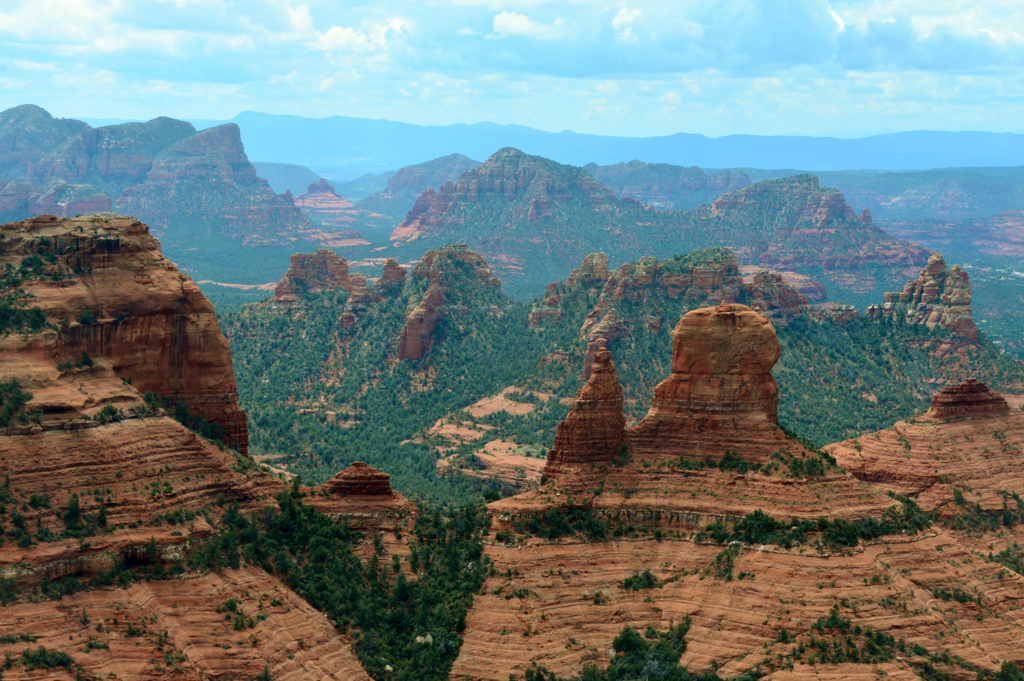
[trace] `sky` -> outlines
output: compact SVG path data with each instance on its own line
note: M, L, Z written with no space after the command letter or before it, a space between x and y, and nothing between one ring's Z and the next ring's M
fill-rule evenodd
M0 0L0 109L33 102L62 117L147 120L161 115L190 119L228 119L245 110L318 117L341 115L436 125L485 121L608 135L644 136L676 133L857 136L905 130L977 130L1024 133L1024 4L1017 0L833 0L629 0L625 2L522 0L387 1L253 0Z

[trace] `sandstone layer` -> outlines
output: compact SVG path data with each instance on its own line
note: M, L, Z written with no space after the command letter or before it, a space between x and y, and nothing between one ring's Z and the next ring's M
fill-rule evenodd
M291 255L289 268L275 288L274 301L291 303L301 301L306 293L342 289L352 293L352 285L347 260L338 256L332 249L319 249L313 254L299 253Z
M940 509L948 515L965 512L954 504L954 490L961 490L968 505L978 504L988 513L998 513L1005 505L1016 510L1017 502L1007 496L1022 489L1024 474L1021 453L1024 449L1024 414L1009 408L1005 400L978 381L970 380L959 385L945 388L933 396L931 409L927 413L894 424L891 428L825 447L854 476L882 489L913 497L926 510Z
M622 441L625 427L622 392L609 351L601 348L596 354L588 382L577 392L572 408L566 419L558 425L553 447L549 453L545 474L549 476L557 475L563 468L610 461Z
M237 405L237 391L231 363L231 353L211 305L195 283L162 256L160 246L145 224L131 218L103 214L60 220L48 215L2 226L0 233L0 265L17 269L26 263L39 261L7 295L23 292L32 296L30 305L39 307L51 326L34 334L7 335L0 343L4 377L19 376L30 389L47 389L61 382L57 364L77 361L84 353L109 365L116 376L132 384L139 392L152 391L173 402L184 401L195 413L224 428L226 442L244 452L248 443L246 416ZM44 408L43 419L77 415L79 408L54 405ZM67 406L79 401L79 395L66 385Z
M320 512L359 530L378 532L404 527L415 514L415 507L404 497L391 489L389 475L362 462L353 462L350 466L322 485L311 497L310 504Z

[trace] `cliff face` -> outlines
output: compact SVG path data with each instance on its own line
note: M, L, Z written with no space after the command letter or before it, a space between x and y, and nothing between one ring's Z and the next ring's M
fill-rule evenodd
M115 203L117 210L140 217L152 223L169 242L179 245L211 230L227 238L249 246L289 244L300 237L294 232L311 231L313 226L300 212L273 193L266 181L259 178L245 155L237 125L228 124L198 132L169 146L156 157L143 183L124 189Z
M39 107L23 106L0 113L0 208L0 219L19 220L34 214L52 214L65 217L114 209L148 222L169 248L181 249L188 258L187 243L215 235L247 245L285 245L299 239L326 244L340 237L311 222L295 207L276 195L265 181L258 178L243 149L238 128L233 123L197 132L190 123L163 117L143 123L129 123L93 129L81 122L55 119Z
M872 319L885 319L898 315L910 324L925 326L929 329L940 327L971 341L978 341L978 333L973 320L971 305L971 286L968 273L956 265L949 269L940 253L930 257L927 264L916 280L908 281L901 292L886 292L884 305L871 305L866 312Z
M777 423L778 387L770 371L781 355L775 332L768 318L742 305L732 304L696 310L685 314L673 331L672 375L657 385L651 411L629 434L628 443L635 451L654 457L685 448L691 438L702 439L723 432L729 437L746 438L759 431L770 430ZM739 446L736 451L752 460L763 460L764 452L745 452Z
M625 427L622 391L610 353L606 348L596 351L589 380L577 393L570 413L558 426L553 448L549 451L544 474L555 478L564 468L595 463L609 463L622 441Z
M27 262L39 262L26 272L17 285L7 284L7 301L12 301L23 292L30 296L30 306L38 306L51 326L27 335L7 335L0 344L10 375L21 376L34 388L46 388L58 380L61 372L54 367L61 362L75 362L85 353L110 365L110 370L142 392L150 390L175 401L182 400L195 412L225 429L228 442L245 452L248 441L245 414L239 409L229 346L220 330L213 308L196 285L161 255L159 243L150 234L146 225L134 219L107 214L60 220L46 216L2 226L0 263L18 270ZM102 407L101 402L77 406L52 407L52 415Z

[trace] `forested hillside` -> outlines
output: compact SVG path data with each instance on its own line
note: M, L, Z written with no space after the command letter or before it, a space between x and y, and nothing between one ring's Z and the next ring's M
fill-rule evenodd
M670 373L671 330L686 311L723 302L745 303L768 314L777 328L783 354L774 372L780 386L780 423L821 445L885 427L926 408L933 390L972 375L1003 391L1024 389L1024 370L983 336L975 343L946 329L908 322L907 312L877 320L841 307L831 312L811 308L778 275L762 274L745 284L735 255L727 249L708 249L663 260L649 257L610 271L607 256L591 256L563 282L550 285L545 296L529 305L511 300L498 288L485 262L463 245L432 251L407 278L383 279L368 289L311 290L297 303L271 301L250 305L221 318L231 343L242 403L250 417L252 451L258 456L280 456L290 471L320 482L357 459L390 472L396 489L410 496L442 502L468 498L498 483L436 473L438 458L454 456L472 469L490 441L520 448L523 456L542 454L552 444L555 427L568 411L567 401L583 383L595 347L610 348L624 390L626 419L635 424L647 411L653 388Z

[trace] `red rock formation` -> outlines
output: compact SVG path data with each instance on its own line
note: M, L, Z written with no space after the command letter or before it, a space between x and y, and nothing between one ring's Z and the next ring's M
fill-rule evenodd
M395 258L388 258L383 265L383 276L374 284L374 290L395 287L399 287L405 282L407 275L406 270L400 266Z
M782 274L770 271L761 270L754 274L750 283L746 285L746 292L751 302L750 307L754 310L763 314L772 316L784 322L786 320L804 313L807 309L807 299L786 281Z
M44 265L42 277L28 276L19 288L33 296L32 305L41 307L48 320L60 330L24 335L9 335L0 342L0 354L8 364L5 374L19 375L33 386L44 387L59 377L55 364L79 359L83 352L109 363L114 373L142 392L153 391L174 401L182 400L199 415L225 428L228 442L244 452L248 443L246 417L237 405L237 393L228 343L222 334L213 309L196 284L161 255L159 243L149 233L148 226L134 219L107 214L59 220L49 215L4 225L0 234L0 265L17 268L26 256L39 255L54 262Z
M400 336L398 359L421 359L429 353L434 327L447 312L448 298L459 293L459 289L473 290L482 286L487 289L500 288L500 280L491 275L491 269L480 255L473 251L465 244L452 244L440 249L428 251L413 269L412 282L427 282L427 289L419 304L406 316L406 324Z
M672 374L656 387L652 406L646 417L628 433L627 441L631 448L646 455L661 457L688 449L687 442L706 433L726 431L744 437L753 436L759 430L773 426L777 421L778 387L770 371L781 354L773 325L765 316L743 305L731 304L695 310L686 314L673 331ZM754 460L763 457L738 448L739 453Z
M301 301L308 292L343 289L351 294L353 289L347 261L329 249L318 249L314 254L298 253L291 256L289 269L277 285L273 301L288 303Z
M433 331L442 314L442 308L445 303L445 297L443 292L439 287L431 286L417 307L406 316L406 323L401 334L399 342L398 358L416 360L423 358L429 351L431 344Z
M370 214L357 208L354 204L336 194L333 187L324 178L308 186L307 194L294 198L294 205L304 214L329 230L325 232L317 232L316 238L327 246L337 247L369 244L359 232L350 228L358 225Z
M815 303L824 302L827 298L826 288L819 282L807 276L789 271L776 272L781 276L782 282L790 286L806 299L806 303ZM775 272L771 270L766 270L757 266L740 266L744 284L748 287L754 283L754 275L762 271Z
M416 512L415 506L404 497L391 489L388 474L360 462L354 462L311 494L309 503L318 511L359 530L376 533L395 530L406 525Z
M934 418L943 418L1008 412L1010 408L1005 399L1000 394L990 391L984 383L972 378L955 386L947 386L932 396L931 407L927 415Z
M142 183L124 188L114 203L115 209L121 213L141 216L154 226L154 231L159 235L172 226L185 231L176 233L177 238L185 237L190 230L207 230L249 246L272 245L287 245L300 238L316 240L317 227L273 192L266 181L258 178L244 151L238 125L226 124L195 133L170 145L155 158Z
M388 474L369 466L363 462L356 461L352 463L349 467L339 473L325 484L325 488L333 494L350 496L355 495L392 495Z
M600 349L596 353L588 382L577 392L571 411L558 426L553 448L549 451L544 474L553 477L568 467L594 463L609 463L622 441L625 427L622 392L610 353L607 349Z
M939 510L945 516L965 512L954 503L956 489L962 490L971 505L977 503L987 513L1000 513L1007 501L1004 494L1020 489L1024 474L1020 453L1024 447L1024 413L1010 409L1005 399L976 380L971 379L958 385L947 387L933 395L931 409L924 414L896 423L890 428L827 446L827 450L854 476L886 491L914 497L916 502L927 511Z
M910 324L923 325L930 329L939 327L972 341L978 341L978 333L974 323L971 308L971 286L968 273L956 265L948 268L942 255L936 254L930 257L927 264L916 280L908 281L901 292L885 292L885 304L869 306L867 315L874 320L890 318L898 314Z

